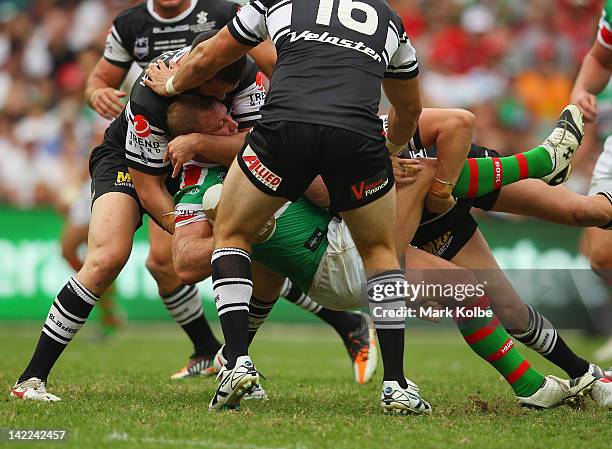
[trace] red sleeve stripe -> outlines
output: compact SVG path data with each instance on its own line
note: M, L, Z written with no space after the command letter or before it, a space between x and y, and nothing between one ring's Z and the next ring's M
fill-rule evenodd
M612 45L612 32L611 30L607 28L602 26L600 29L599 35L599 39L602 44L611 49Z

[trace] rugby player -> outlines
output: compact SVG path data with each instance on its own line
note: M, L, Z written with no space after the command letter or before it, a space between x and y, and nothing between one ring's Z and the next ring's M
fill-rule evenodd
M32 359L12 390L12 395L24 399L58 401L58 397L46 391L45 383L51 369L67 345L85 322L98 299L118 275L129 257L134 233L141 224L145 211L165 230L172 233L174 226L172 194L178 186L173 178L167 177L167 168L156 155L165 151L168 140L165 128L165 112L171 101L156 95L143 85L142 76L132 91L130 99L123 112L107 129L103 143L92 151L90 158L91 189L93 202L87 253L83 266L62 289L51 307ZM197 288L183 284L172 269L170 247L164 257L171 261L162 268L147 264L157 283L164 304L177 323L184 329L194 344L197 356L201 356L202 370L212 373L212 357L220 347L203 314ZM224 98L242 118L240 122L249 125L250 121L259 117L259 105L254 105L251 96L260 91L256 83L256 68L249 62L249 70L245 70L248 61L242 58L196 89L200 95ZM179 64L191 47L165 54L166 63ZM210 37L214 32L199 34L195 44ZM142 184L138 195L134 184Z
M358 307L360 299L360 282L363 278L363 267L345 225L302 199L296 202L286 205L276 213L276 229L266 242L253 246L254 259L293 279L305 291L309 291L316 300L335 308ZM204 255L212 252L211 228L203 211L202 202L205 193L222 182L225 170L206 168L189 163L185 167L182 189L176 196L177 208L177 227L174 238L174 254L177 271L182 278L193 282L210 275L210 267ZM519 399L524 403L542 407L557 405L569 394L569 388L556 378L546 383L541 375L522 363L523 359L518 356L512 356L497 364L505 365L499 370L520 366L525 371L513 381L518 397L522 391L529 391L528 395ZM249 329L249 343L278 296L278 288L283 279L257 266L253 267L256 278L266 280L264 288L256 281L250 309L255 308L259 321ZM182 118L189 114L196 114L193 108L186 108L180 98L173 105L168 118L169 126L176 134L194 132L189 126L199 127L198 123L220 121L216 119L207 118L206 111L201 111L202 117L194 119L194 124L186 123ZM419 398L415 385L410 383L411 394L401 398L383 395L381 404L385 407L387 402L404 402L404 409L416 412L426 412L430 410L430 406ZM405 194L406 188L398 190L398 201L404 210L412 210L419 207L409 202L418 195ZM198 211L187 219L181 218L183 210ZM224 361L224 355L220 352L214 362ZM506 335L502 328L496 338ZM423 115L423 119L431 115L428 109ZM276 279L276 291L270 285ZM224 112L207 111L213 115ZM216 133L223 134L222 126ZM428 187L427 183L421 183L421 187ZM260 304L269 304L265 308Z
M575 83L572 93L571 98L581 109L587 122L595 122L597 118L597 101L595 96L603 91L609 81L612 68L612 0L607 0L604 5L597 36L593 46L585 58ZM587 235L590 247L589 256L593 270L601 276L608 286L612 286L612 233L597 229L587 229ZM603 150L596 163L592 178L589 194L600 194L605 196L612 204L612 134L609 134L605 141ZM603 360L612 360L612 336L605 345L596 352L596 358ZM612 222L606 227L612 228Z
M333 1L255 0L243 8L232 22L208 45L201 45L187 63L174 74L162 67L148 66L148 83L159 95L174 95L198 85L221 67L236 59L270 35L279 55L261 119L247 139L247 143L229 171L225 189L227 201L221 203L215 230L215 252L213 258L213 286L225 340L228 362L218 376L219 386L209 406L214 409L237 406L244 393L258 383L258 373L248 354L248 307L252 292L250 249L256 233L287 200L297 200L319 173L330 191L332 206L349 227L367 271L369 290L406 281L397 258L394 233L395 213L395 190L388 149L398 153L413 135L421 108L416 55L405 33L401 19L383 1L342 2L335 11ZM383 359L385 386L407 395L409 386L403 372L404 321L388 317L375 323ZM381 82L392 105L386 146L377 112ZM393 310L403 307L404 297L393 294L371 305ZM357 21L351 14L357 8L363 13ZM440 178L443 184L453 182L453 178Z

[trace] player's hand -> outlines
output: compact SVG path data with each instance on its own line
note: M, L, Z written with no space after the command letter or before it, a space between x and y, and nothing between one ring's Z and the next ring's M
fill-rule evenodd
M444 213L453 208L456 203L456 199L451 195L447 197L443 198L429 193L426 199L426 206L429 211L433 213L440 214Z
M597 100L595 96L588 92L584 90L579 90L572 93L571 103L576 104L579 108L582 111L585 123L592 123L596 121L597 117Z
M423 167L419 161L415 159L403 159L396 156L391 156L391 159L393 167L393 172L397 186L413 184L417 179L419 174L423 169Z
M111 120L115 119L121 112L124 106L120 99L126 96L126 93L111 87L106 87L102 88L99 88L94 91L91 96L91 104L94 110L100 115L106 119Z
M172 178L176 178L180 172L185 163L195 158L196 154L195 149L198 145L200 135L195 133L189 134L178 136L168 143L168 150L164 159L165 161L169 160L173 166Z
M144 84L156 93L156 94L167 97L171 96L166 90L166 81L175 74L178 69L173 61L170 62L170 66L167 66L161 59L156 61L156 63L150 63L145 70L147 77L144 78Z

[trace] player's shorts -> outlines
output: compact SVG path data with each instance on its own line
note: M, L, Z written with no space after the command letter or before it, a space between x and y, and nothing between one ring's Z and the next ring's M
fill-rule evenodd
M330 195L331 209L337 212L359 208L385 195L395 185L390 159L382 136L378 139L370 138L345 129L321 125L293 122L275 122L256 125L252 132L247 135L246 142L237 159L239 166L256 187L266 194L286 198L293 202L299 198L317 175L321 174Z
M71 204L68 216L68 221L71 225L81 227L86 226L89 224L91 216L91 181L87 179L82 185L77 196Z
M209 173L208 169L194 164L186 164L183 168L183 173L181 177L180 189L174 196L176 218L175 219L175 229L193 223L208 220L204 212L202 203L204 194L210 186L210 183L203 184ZM224 176L226 171L222 171L219 176ZM222 182L221 178L217 181Z
M146 213L139 199L131 178L127 163L124 156L115 149L104 143L92 150L89 163L89 170L92 181L91 184L91 202L92 206L95 201L104 194L111 192L123 193L133 198L138 205L140 217L137 227L138 229L142 224L142 218ZM178 191L179 182L178 178L173 178L169 176L166 182L166 187L172 196Z
M594 195L600 192L612 192L612 135L608 136L604 144L604 149L597 161L593 173L589 195Z
M499 196L500 190L489 193L481 197L460 199L452 210L433 219L426 220L420 224L410 245L449 261L457 255L473 236L478 228L477 223L470 212L472 206L487 211L492 209Z
M347 310L358 309L364 305L362 289L366 282L365 268L347 226L344 222L334 218L329 224L327 233L328 247L321 260L310 287L308 294L314 301L325 307L335 310Z

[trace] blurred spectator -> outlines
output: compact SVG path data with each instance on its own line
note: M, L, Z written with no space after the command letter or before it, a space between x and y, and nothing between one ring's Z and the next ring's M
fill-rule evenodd
M469 108L478 115L476 137L479 143L508 152L517 152L538 143L569 98L569 90L581 60L593 41L603 0L389 0L402 18L408 33L418 51L425 104L431 106ZM57 198L65 197L80 180L90 150L98 143L100 127L107 125L82 102L84 81L103 51L104 39L114 15L138 2L126 0L0 0L0 201L24 207L53 204ZM585 149L574 165L576 189L586 185L581 179L588 179L599 144L593 137L585 142Z

